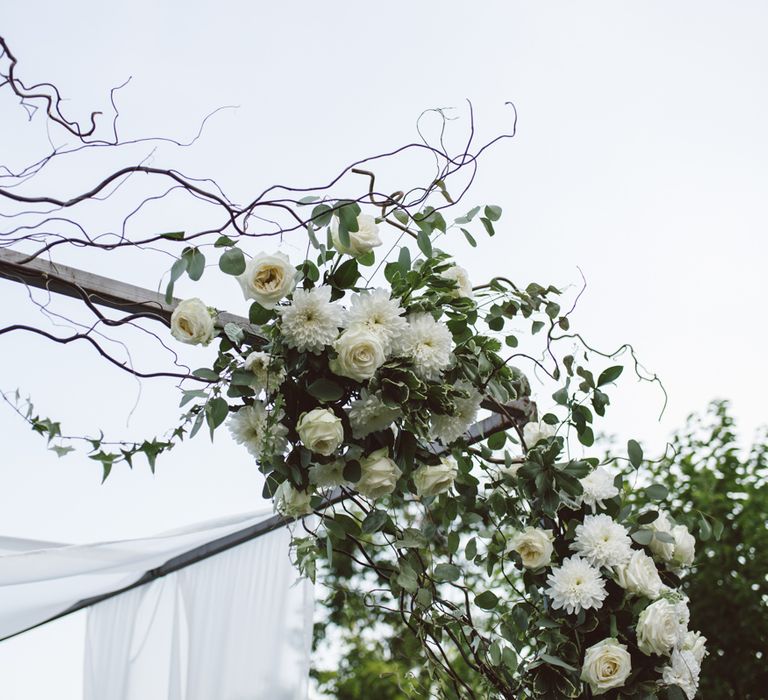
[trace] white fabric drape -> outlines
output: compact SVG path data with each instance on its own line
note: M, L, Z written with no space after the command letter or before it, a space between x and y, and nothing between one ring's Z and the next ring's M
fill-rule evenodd
M297 575L288 558L289 534L283 528L163 578L148 586L143 586L92 607L89 613L86 651L85 700L298 700L306 698L312 625L312 588L304 581L296 584Z
M288 555L289 532L284 527L93 606L88 621L85 676L86 700L298 700L306 698L312 624L313 588L306 580L300 581ZM145 573L187 550L261 522L269 512L227 518L151 538L86 545L68 545L0 537L0 638L21 631L69 608L79 600L129 586Z

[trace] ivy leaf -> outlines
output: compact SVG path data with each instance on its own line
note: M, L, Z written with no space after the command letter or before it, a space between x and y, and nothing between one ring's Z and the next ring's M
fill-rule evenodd
M219 260L219 266L222 272L235 276L242 274L246 268L246 262L242 251L239 248L233 247L223 253Z
M219 396L210 400L205 407L205 415L210 431L212 437L216 428L221 425L227 416L229 407L226 401Z
M71 452L75 450L75 448L68 446L53 446L49 448L60 458Z

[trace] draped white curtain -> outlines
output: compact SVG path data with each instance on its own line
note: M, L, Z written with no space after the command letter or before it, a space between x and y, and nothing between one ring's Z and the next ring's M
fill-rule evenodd
M284 527L91 607L88 618L85 661L85 700L303 700L307 694L314 589L307 580L299 580L288 554L289 532ZM0 538L0 637L20 631L68 608L80 599L130 585L144 573L188 549L255 524L268 514L233 517L152 538L77 546Z

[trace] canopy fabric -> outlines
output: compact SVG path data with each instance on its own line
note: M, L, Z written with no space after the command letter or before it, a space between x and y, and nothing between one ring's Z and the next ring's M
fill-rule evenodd
M306 578L297 584L297 573L288 558L289 531L280 529L91 607L88 615L85 663L85 700L301 700L307 697L312 627L313 591Z
M66 610L80 600L126 587L137 581L149 570L188 550L260 522L268 515L269 511L236 515L168 532L154 537L80 545L73 545L0 537L0 639L37 625Z

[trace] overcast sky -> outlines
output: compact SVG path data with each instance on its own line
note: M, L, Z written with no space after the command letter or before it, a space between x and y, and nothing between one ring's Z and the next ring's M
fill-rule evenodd
M275 182L303 185L325 181L351 161L416 140L415 121L424 109L455 106L457 139L466 127L465 99L472 99L481 139L509 128L511 100L519 112L518 136L488 152L466 204L495 203L505 210L497 236L473 250L459 240L448 245L476 283L497 274L577 290L581 268L589 284L571 323L601 348L633 342L644 365L662 378L671 400L660 422L661 394L624 376L602 428L620 437L641 439L649 453L662 450L670 432L716 397L730 398L745 440L765 419L765 341L766 187L768 183L766 5L761 2L483 2L393 2L369 6L354 3L136 2L5 2L0 9L0 29L19 59L19 76L55 82L78 117L103 104L109 89L133 76L120 98L124 136L193 136L203 116L221 105L238 105L215 116L194 149L160 151L157 158L195 176L212 176L238 201ZM0 431L5 449L0 468L0 534L80 542L145 535L212 517L259 508L261 481L247 454L221 433L213 446L201 437L162 460L154 478L142 463L132 472L121 468L100 487L98 465L77 454L60 460L7 409L0 407ZM63 420L67 430L142 437L167 430L177 415L178 396L171 384L138 383L99 362L89 349L55 346L21 335L0 337L0 387L30 394L40 412ZM80 695L82 619L75 618L0 644L0 693L4 700L77 699ZM124 264L74 251L57 260L153 288L170 263L129 257ZM0 162L17 166L31 159L35 134L7 97L0 97ZM219 280L213 268L197 286L185 281L176 294L204 296L208 302L244 315L247 309L231 280ZM1 281L0 324L28 320L36 311L22 288ZM66 195L94 179L85 162L40 184ZM156 232L189 225L190 212L172 205L154 209ZM134 361L152 369L163 357L142 344L131 347ZM206 351L184 350L192 366L205 365ZM59 311L77 315L76 303L57 301ZM382 189L399 189L395 169ZM303 241L287 241L284 249L300 251Z

